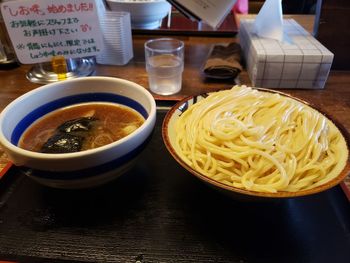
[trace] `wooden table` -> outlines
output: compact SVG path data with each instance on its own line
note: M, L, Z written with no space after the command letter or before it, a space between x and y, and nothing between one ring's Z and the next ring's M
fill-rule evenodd
M206 79L201 75L200 68L204 62L212 45L219 43L225 43L235 41L239 41L235 35L231 38L223 37L189 36L177 36L185 42L185 69L183 75L183 82L181 92L173 96L162 96L154 95L157 100L176 100L191 95L230 87L235 84L233 81L215 81ZM344 125L347 130L350 130L350 72L346 71L331 71L324 90L282 90L310 102L336 118ZM134 57L126 66L117 66L97 65L94 75L118 77L133 81L147 88L148 88L147 74L145 70L145 65L143 44L146 40L160 36L152 35L133 35ZM26 74L30 69L31 65L23 65L18 68L6 71L0 71L0 110L13 100L24 93L41 85L29 82L26 78ZM309 31L312 33L314 17L306 15L293 15L285 18L294 18ZM238 78L241 84L251 85L247 72L243 71ZM242 17L251 17L251 15L247 15Z
M135 169L129 174L102 188L85 191L57 191L43 187L10 169L8 182L0 181L0 260L10 260L24 262L80 262L84 261L115 262L262 262L348 262L350 241L348 233L350 218L348 202L339 187L311 197L262 203L243 203L223 197L201 184L177 164L166 151L161 138L161 123L166 111L158 111L158 120L153 138ZM155 96L160 107L165 101L170 103L189 95L230 87L232 82L205 80L199 71L212 44L223 42L238 41L234 36L227 38L196 36L178 36L185 41L186 48L183 87L180 93L175 96L165 97ZM324 90L282 90L313 104L332 115L350 132L350 71L332 71ZM143 49L143 44L146 40L157 36L134 35L134 58L125 66L97 66L95 75L120 77L140 84L148 88ZM15 69L0 72L0 110L13 100L24 93L41 86L28 81L25 76L31 66L23 65ZM313 25L313 16L292 16L311 32ZM252 84L245 70L238 79L241 84ZM0 160L3 165L7 162L6 157Z
M200 68L205 61L209 51L212 46L218 43L224 43L238 41L237 36L228 37L198 36L176 36L185 42L185 69L183 75L183 80L182 89L180 93L170 96L161 96L154 94L155 98L159 101L174 101L194 94L228 88L235 84L233 81L217 81L205 79L200 72ZM345 128L350 131L350 71L331 71L324 90L282 90L293 95L294 95L311 103L325 112L330 114L346 127ZM144 50L143 45L145 41L151 38L160 37L156 35L143 35L135 34L133 37L133 45L134 57L126 66L119 66L97 65L94 75L103 76L111 76L126 79L137 83L148 89L148 81L145 67ZM31 83L26 78L26 74L30 69L32 65L23 65L18 68L10 70L0 70L0 111L13 100L24 93L40 86L40 84ZM307 31L312 32L313 28L314 16L310 15L290 15L285 18L293 18L301 24ZM243 71L238 78L240 84L252 85L246 70ZM0 167L7 163L7 158L0 158ZM253 15L243 15L239 17L248 18L253 17Z

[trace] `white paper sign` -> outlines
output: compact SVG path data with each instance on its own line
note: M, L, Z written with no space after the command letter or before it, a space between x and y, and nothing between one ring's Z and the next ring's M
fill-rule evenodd
M1 6L2 15L16 53L17 57L22 64L30 64L50 61L53 56L63 56L66 58L72 58L93 56L98 54L101 48L102 38L95 0L74 0L70 1L64 0L22 0L16 1L4 2Z
M186 14L186 9L191 13L201 20L205 21L209 25L214 28L217 28L222 22L227 15L232 9L237 0L221 0L217 1L211 0L171 0L170 3L175 4L176 7L182 9Z

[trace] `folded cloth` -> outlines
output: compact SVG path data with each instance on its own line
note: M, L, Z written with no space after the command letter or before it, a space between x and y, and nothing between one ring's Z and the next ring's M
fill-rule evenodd
M242 71L241 58L241 46L237 43L231 43L227 46L221 45L215 45L212 49L204 65L202 70L206 77L213 78L221 79L230 78L236 78L238 74Z

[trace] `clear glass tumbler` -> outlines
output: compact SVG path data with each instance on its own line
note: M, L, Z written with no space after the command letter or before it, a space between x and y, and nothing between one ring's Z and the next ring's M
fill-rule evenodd
M165 95L171 95L180 91L182 84L182 74L184 67L184 43L180 40L168 38L151 39L145 43L145 50L146 70L148 74L150 90L156 94Z

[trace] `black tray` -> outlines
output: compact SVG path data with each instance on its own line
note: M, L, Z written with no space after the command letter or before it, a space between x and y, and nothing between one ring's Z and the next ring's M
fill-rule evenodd
M347 263L350 259L350 210L349 203L340 187L336 187L320 194L301 198L259 202L245 202L234 200L219 193L197 180L176 163L167 152L161 137L161 125L165 112L159 112L155 132L150 143L143 153L137 164L131 171L110 184L94 189L74 191L57 190L44 187L23 176L13 167L0 182L0 260L23 262L192 262L235 262L239 263L252 262L318 262Z

